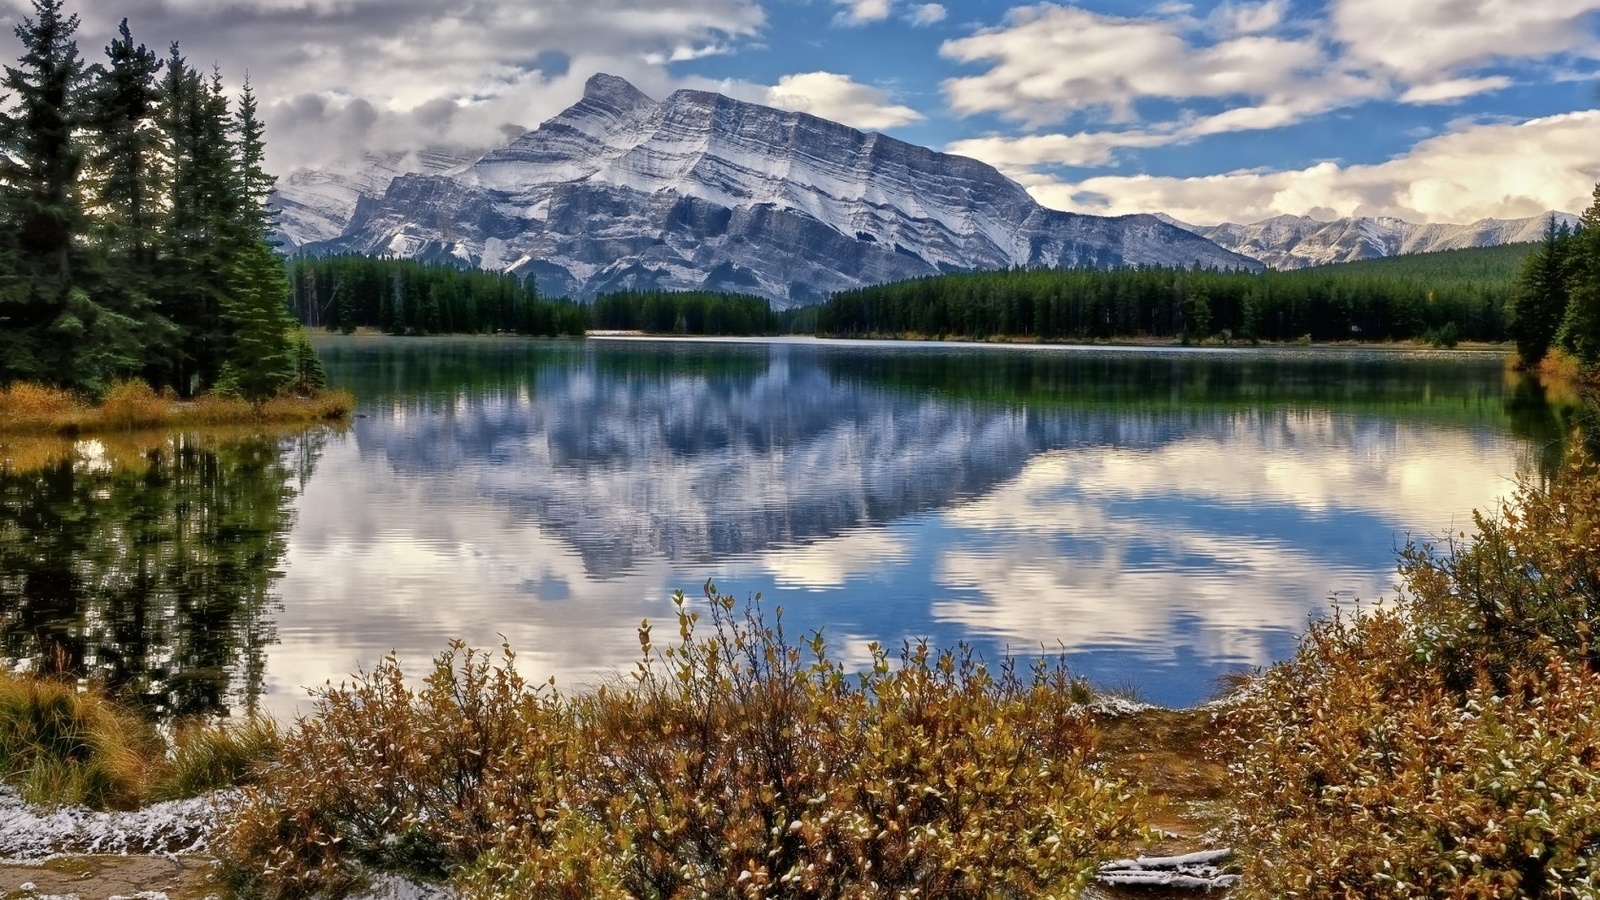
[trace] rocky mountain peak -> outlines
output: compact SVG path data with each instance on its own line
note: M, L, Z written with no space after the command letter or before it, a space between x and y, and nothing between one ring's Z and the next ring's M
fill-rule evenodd
M681 90L658 102L618 76L590 77L580 101L534 130L460 168L389 178L380 194L364 192L343 230L335 237L312 236L314 251L390 254L503 270L536 278L543 293L586 297L622 289L712 289L761 294L781 306L820 299L837 290L961 269L1033 266L1193 265L1254 268L1258 265L1189 232L1147 217L1109 219L1047 210L990 165L855 129L805 113L781 110L704 91Z

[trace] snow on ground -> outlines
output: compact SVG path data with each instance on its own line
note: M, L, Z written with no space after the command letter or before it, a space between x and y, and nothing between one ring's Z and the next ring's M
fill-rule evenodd
M225 791L197 798L160 803L132 812L98 812L76 807L45 809L28 806L14 789L0 785L0 859L23 861L40 859L62 854L183 854L205 852L208 848L208 837L221 815L230 810L238 793Z

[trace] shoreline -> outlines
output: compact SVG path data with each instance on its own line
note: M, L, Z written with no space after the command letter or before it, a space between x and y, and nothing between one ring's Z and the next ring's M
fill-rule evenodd
M238 398L207 394L184 400L167 393L157 393L141 380L114 384L102 401L95 403L64 389L22 381L0 389L0 438L49 437L68 439L181 428L291 426L348 421L357 403L353 394L344 389L322 390L310 395L284 394L257 404Z

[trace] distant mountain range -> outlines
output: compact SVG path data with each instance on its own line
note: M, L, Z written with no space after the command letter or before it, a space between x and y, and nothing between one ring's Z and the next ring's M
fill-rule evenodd
M583 298L625 289L710 289L760 294L781 307L819 300L839 290L956 270L1035 266L1193 265L1258 269L1261 264L1148 214L1110 218L1048 210L991 166L796 112L782 111L702 91L681 90L658 102L619 77L591 77L580 102L504 147L480 154L445 151L374 156L332 169L296 173L282 180L275 196L283 243L306 252L351 252L453 262L537 278L541 292Z
M1163 215L1100 217L1045 209L1019 185L984 163L860 131L810 115L765 107L702 91L681 90L658 102L619 77L591 77L580 102L504 147L487 151L450 148L371 155L323 169L297 171L282 180L273 196L281 244L298 252L388 255L486 268L536 278L542 293L586 298L623 289L716 290L764 295L780 308L818 300L840 290L958 270L1028 266L1091 267L1150 265L1288 269L1412 253L1539 240L1547 216L1456 225L1419 225L1392 218L1348 218L1330 222L1285 215L1252 224L1190 225Z
M1249 224L1191 225L1161 214L1163 220L1213 241L1221 247L1282 270L1416 253L1541 241L1549 216L1554 214L1559 222L1575 225L1580 217L1567 213L1553 212L1520 219L1485 219L1465 225L1439 224L1417 224L1390 217L1359 217L1325 221L1299 216L1284 215Z

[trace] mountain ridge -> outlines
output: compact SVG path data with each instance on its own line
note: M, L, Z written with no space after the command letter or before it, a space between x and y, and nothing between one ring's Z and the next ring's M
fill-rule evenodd
M1432 223L1420 224L1393 217L1347 217L1326 222L1306 216L1280 215L1249 224L1226 223L1210 226L1193 225L1159 213L1164 221L1212 240L1221 247L1252 258L1274 268L1288 270L1338 263L1455 249L1496 246L1542 240L1547 219L1554 214L1560 224L1575 225L1581 220L1574 214L1550 211L1534 216L1511 219L1487 218L1465 224Z
M352 176L290 176L278 190L284 241L306 252L352 252L454 262L536 278L543 292L584 298L623 289L712 289L761 294L781 307L817 300L839 290L953 270L1026 266L1194 265L1256 269L1259 264L1152 216L1098 217L1048 210L991 166L802 113L775 109L704 91L680 90L657 102L620 77L591 77L578 103L506 145L464 162L444 152L425 159L427 172L379 172L358 185ZM320 220L307 212L320 204L329 211Z

